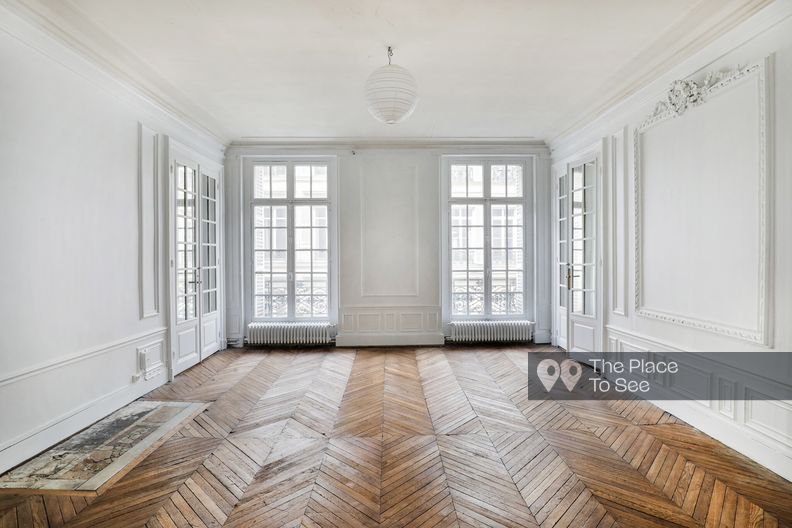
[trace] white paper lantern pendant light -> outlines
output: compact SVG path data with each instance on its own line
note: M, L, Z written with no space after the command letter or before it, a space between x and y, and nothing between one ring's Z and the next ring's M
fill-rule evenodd
M414 110L418 101L417 86L414 78L406 68L390 63L393 55L392 47L388 46L388 64L377 69L368 77L365 87L365 94L369 112L378 120L387 124L394 124L404 121Z

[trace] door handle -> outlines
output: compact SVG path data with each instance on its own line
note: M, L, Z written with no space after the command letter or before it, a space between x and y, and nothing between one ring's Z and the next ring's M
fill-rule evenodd
M572 289L572 277L571 266L567 265L566 271L566 275L567 289L570 290Z

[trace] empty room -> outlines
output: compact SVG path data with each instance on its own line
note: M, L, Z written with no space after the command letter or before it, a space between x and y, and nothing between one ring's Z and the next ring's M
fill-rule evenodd
M0 422L0 528L435 527L627 528L662 527L792 527L792 0L0 0Z

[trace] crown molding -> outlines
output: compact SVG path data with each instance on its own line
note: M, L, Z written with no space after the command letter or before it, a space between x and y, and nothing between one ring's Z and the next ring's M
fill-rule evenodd
M223 145L227 145L231 138L215 118L193 103L177 88L166 81L144 62L89 20L80 10L67 0L52 2L44 0L0 0L0 4L29 24L74 52L131 90L190 128Z
M718 14L724 10L724 0L700 0L690 12L680 19L659 39L638 54L633 60L604 83L605 88L590 107L547 142L551 145L561 143L567 138L606 114L609 110L625 101L719 38L774 2L774 0L731 0L732 10L727 14L719 18ZM620 87L617 91L607 90L611 85Z
M423 148L427 149L450 148L513 149L549 150L545 142L531 137L521 138L508 137L488 138L466 137L318 137L311 138L299 137L246 137L239 140L235 140L230 143L229 149L264 148L302 149L307 148L347 149L380 148L407 148L412 149Z

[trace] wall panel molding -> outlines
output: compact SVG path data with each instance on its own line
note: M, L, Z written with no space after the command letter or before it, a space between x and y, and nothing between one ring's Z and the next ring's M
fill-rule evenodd
M138 200L139 212L139 271L140 319L146 319L160 314L160 224L159 135L153 130L139 122L138 127L139 148L138 153L138 175L139 195Z
M772 133L771 126L773 111L771 84L773 55L769 55L761 62L723 74L709 74L702 84L691 81L678 81L673 84L666 99L657 103L654 112L634 131L634 223L635 307L637 315L670 323L716 333L766 346L771 346L770 318L771 286L770 247L768 241L771 230L771 205L769 189L772 184ZM645 198L642 193L644 172L642 146L643 135L655 126L683 116L689 108L703 104L739 85L744 81L756 78L758 89L756 101L759 121L757 133L758 156L757 179L759 219L758 250L757 254L758 266L757 300L759 311L757 324L749 329L722 322L693 317L685 313L654 309L646 305L644 286L645 274L643 255L643 246L648 242L643 239L643 205Z
M626 316L627 297L627 225L628 219L626 211L627 197L627 151L628 128L624 127L611 135L609 148L610 196L610 212L611 228L610 232L611 260L610 288L611 300L610 306L612 313L622 316Z
M410 187L410 214L401 216L401 220L413 222L412 233L412 258L403 263L403 270L412 270L412 283L410 288L406 290L389 290L378 284L375 288L366 281L367 269L366 257L372 248L366 245L366 228L370 223L367 219L375 215L384 215L382 207L369 212L370 205L367 194L367 184L369 180L365 173L366 167L364 163L359 175L360 189L360 277L360 297L420 297L420 234L419 205L420 199L418 181L418 170L416 166L402 167L404 185ZM378 245L390 244L389 239L380 240Z
M343 323L336 340L337 346L375 346L398 345L437 345L444 343L444 335L439 327L440 313L440 306L352 306L342 307L341 319Z

